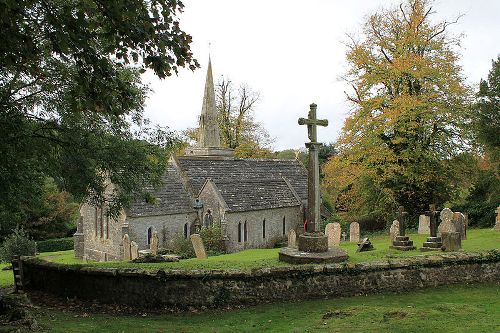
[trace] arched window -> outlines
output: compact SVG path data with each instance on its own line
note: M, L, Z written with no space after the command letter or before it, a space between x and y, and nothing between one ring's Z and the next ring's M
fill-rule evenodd
M265 240L266 236L266 220L264 219L262 223L262 236Z
M187 239L188 237L188 223L185 223L183 233L184 231L184 238Z
M286 233L286 219L284 215L282 223L282 234L285 235Z
M248 232L247 225L247 221L245 221L244 224L244 242L247 242L248 240Z
M242 226L240 221L238 224L238 242L241 242L242 240Z
M147 230L147 245L150 245L152 236L152 227L149 227Z

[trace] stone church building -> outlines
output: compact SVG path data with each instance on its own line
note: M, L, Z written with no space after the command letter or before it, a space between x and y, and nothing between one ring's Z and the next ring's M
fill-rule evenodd
M290 229L302 226L304 219L304 208L307 203L307 172L303 165L297 160L255 159L242 159L234 157L234 151L221 146L215 101L215 96L211 64L209 60L207 72L203 103L200 119L200 135L197 146L187 148L184 156L171 157L166 174L163 179L163 186L158 190L149 189L156 199L154 203L143 201L136 201L128 209L124 209L117 220L107 218L104 209L86 204L82 205L75 238L75 252L77 257L100 261L121 260L123 256L122 237L126 234L139 245L139 249L147 249L153 230L158 233L160 245L165 244L174 237L180 235L186 238L202 225L219 224L226 241L228 251L232 252L250 248L260 248L272 246L277 239L286 235Z

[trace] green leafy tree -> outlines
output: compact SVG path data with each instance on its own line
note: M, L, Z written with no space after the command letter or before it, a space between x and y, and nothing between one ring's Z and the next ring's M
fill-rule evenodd
M414 214L424 211L430 203L444 203L457 195L457 183L460 177L456 172L456 157L467 148L467 136L461 125L468 122L467 109L469 92L463 80L456 50L460 40L448 35L446 29L452 22L433 23L430 19L433 12L427 0L409 0L397 7L381 11L368 17L363 28L363 37L360 41L352 37L348 43L347 61L350 66L345 79L351 84L353 92L347 95L354 107L345 123L337 146L340 153L329 160L324 169L325 177L324 185L337 207L359 218L389 219L399 204Z
M178 142L168 129L150 126L143 116L143 105L148 90L140 81L140 73L150 68L159 78L165 78L184 66L194 70L198 65L190 50L191 37L179 28L178 14L183 8L181 1L169 0L148 1L142 0L47 0L41 1L7 0L0 2L1 37L0 50L0 153L0 236L8 233L15 224L26 220L25 208L40 200L46 176L52 177L62 189L71 193L77 199L99 204L108 199L113 214L143 192L144 184L158 184L165 167L170 149ZM104 198L104 179L110 179L118 189L108 198Z

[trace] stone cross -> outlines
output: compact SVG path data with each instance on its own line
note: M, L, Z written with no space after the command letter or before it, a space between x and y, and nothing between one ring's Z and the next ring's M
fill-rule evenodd
M319 173L319 169L318 150L320 145L317 141L317 126L328 126L328 120L321 120L316 118L317 104L311 104L307 119L303 118L299 118L298 123L300 125L307 125L308 131L308 138L311 141L305 144L309 151L308 180L308 222L306 226L306 232L320 232L320 208L321 200L320 196Z
M126 261L130 261L131 259L131 246L130 239L128 234L125 234L122 240L124 253L123 251L123 260Z
M150 251L151 255L156 256L158 252L158 236L156 231L154 231L151 238L150 243Z
M430 210L425 212L425 216L429 216L429 227L430 237L437 237L438 222L438 218L437 217L439 213L440 212L436 210L436 204L432 204L428 206Z
M399 212L398 216L399 226L399 236L405 236L406 222L408 214L405 210L404 212L404 208L403 206L399 206Z

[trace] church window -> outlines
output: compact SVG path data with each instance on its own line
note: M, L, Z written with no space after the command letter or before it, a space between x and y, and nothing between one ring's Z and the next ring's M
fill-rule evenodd
M95 236L97 239L98 233L98 209L99 208L95 207L95 219L94 223L95 231Z
M188 237L188 223L185 223L184 228L184 238L187 239Z
M149 227L147 230L147 245L150 245L151 243L152 231L152 227Z
M248 240L248 236L247 221L245 221L244 224L244 231L243 229L244 233L243 231L244 242L247 242Z
M241 242L242 240L242 225L240 221L238 224L238 242Z
M282 223L282 234L285 235L286 233L286 219L284 215Z
M265 240L266 236L266 220L264 219L262 223L262 236Z
M106 221L105 236L106 239L109 239L109 217L106 213Z

